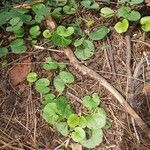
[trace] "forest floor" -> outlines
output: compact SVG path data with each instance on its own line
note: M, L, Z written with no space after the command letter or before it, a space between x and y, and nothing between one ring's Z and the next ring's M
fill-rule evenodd
M95 150L150 150L150 145L149 140L139 127L136 124L133 126L131 117L124 108L112 94L97 81L86 75L82 75L69 61L64 53L51 52L46 49L43 50L34 48L29 45L28 50L25 54L19 55L9 54L7 58L8 63L7 66L0 71L0 143L0 149L9 150L57 150L61 148L70 149L76 144L63 137L49 125L45 122L41 116L42 104L42 96L36 93L33 86L30 85L26 80L26 75L32 70L38 72L39 76L45 76L50 79L54 74L53 72L49 72L41 70L41 64L46 56L50 55L58 61L69 64L68 70L72 72L76 77L76 82L68 86L65 92L71 103L77 112L80 105L78 101L82 99L83 96L90 94L96 91L100 96L102 105L106 110L108 115L109 120L111 123L111 127L105 131L103 142L100 146L96 147ZM149 54L150 46L150 33L142 33L139 29L135 28L133 33L132 31L130 40L132 47L130 66L132 77L129 79L127 65L127 56L128 52L127 45L127 41L125 35L116 33L112 28L111 33L103 40L94 43L96 51L92 58L89 60L82 62L84 65L93 70L102 76L126 98L131 106L144 121L144 122L150 126L150 80L150 52ZM81 8L80 12L80 16L85 19L92 18L95 22L91 28L94 28L106 22L104 20L99 18L99 16L93 12ZM2 30L0 32L0 43L8 42L8 41L13 38L11 34L6 34L6 32ZM50 46L46 43L39 39L37 45L46 48ZM63 23L65 25L75 18L69 17L71 18L64 18ZM106 23L113 25L113 19ZM144 62L140 64L142 58L146 58ZM79 146L76 150L80 150L84 149ZM132 85L129 85L129 81L131 78ZM83 30L86 30L86 26L83 25ZM138 75L136 75L136 67L138 70ZM59 50L58 46L53 48ZM51 90L55 92L52 86ZM133 90L129 91L128 88Z

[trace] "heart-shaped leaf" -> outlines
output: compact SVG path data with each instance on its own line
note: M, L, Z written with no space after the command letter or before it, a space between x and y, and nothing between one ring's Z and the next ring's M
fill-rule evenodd
M94 2L94 3L90 0L83 0L82 2L81 0L81 5L82 5L87 8L90 9L99 9L99 7L98 3Z
M123 19L123 20L117 23L116 23L115 27L114 27L117 32L119 33L123 33L127 31L129 26L128 20L127 19Z
M71 36L74 32L74 28L72 27L64 28L66 27L59 25L61 26L58 26L56 31L58 35L62 36L63 37L67 37Z
M136 21L140 19L141 18L141 14L137 11L133 10L129 7L126 7L124 6L118 9L118 14L119 16L124 18L130 21Z

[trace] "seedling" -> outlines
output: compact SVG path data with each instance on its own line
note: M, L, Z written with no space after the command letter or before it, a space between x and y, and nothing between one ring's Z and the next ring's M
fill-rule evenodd
M123 33L127 31L129 26L129 23L127 19L122 19L124 20L117 22L119 23L116 23L115 27L114 27L117 32L119 33Z
M150 31L150 16L144 16L146 17L142 17L140 21L140 24L143 26L141 27L143 31L148 32Z
M103 135L102 128L104 128L106 124L106 114L105 110L101 107L98 107L99 103L100 105L100 100L97 93L93 93L90 97L92 102L93 100L96 104L89 110L89 105L85 105L87 106L87 113L83 115L75 113L72 109L68 102L67 98L63 97L65 96L56 97L52 94L48 94L45 96L43 112L43 118L50 124L54 126L57 130L59 132L64 136L68 136L71 135L71 137L75 142L79 142L80 143L85 147L89 148L93 148L98 145L102 142ZM86 104L88 103L87 101ZM88 139L87 137L88 134Z

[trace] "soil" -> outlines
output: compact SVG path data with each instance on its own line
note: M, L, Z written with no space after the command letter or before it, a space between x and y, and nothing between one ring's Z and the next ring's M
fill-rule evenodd
M55 74L55 73L42 70L40 62L43 62L46 56L52 56L59 62L68 64L68 68L76 77L76 82L67 87L65 94L70 100L71 104L77 112L79 112L80 104L76 99L82 99L83 96L96 92L100 95L102 105L106 110L108 115L108 119L111 123L111 128L106 130L102 144L93 150L150 150L150 143L146 136L136 124L135 127L139 137L139 142L138 140L131 122L131 118L117 100L117 99L110 94L105 88L101 86L99 82L89 78L88 76L84 76L73 67L63 53L57 53L44 50L37 50L29 45L28 48L28 52L22 55L15 55L10 53L7 57L8 65L1 69L0 78L0 149L7 150L57 150L61 148L68 150L72 149L70 145L74 142L63 137L42 119L41 113L42 107L42 96L37 93L34 89L34 86L28 84L24 77L16 83L14 80L19 77L17 65L22 68L24 67L23 71L27 73L31 70L36 71L40 77L48 77L50 80ZM126 55L126 43L124 35L120 35L115 32L113 28L108 37L101 41L95 42L96 51L94 55L90 60L82 62L85 65L101 75L108 81L125 97L127 96L126 89L128 85L127 82ZM133 73L138 63L142 57L147 57L146 61L140 70L140 74L136 80L136 85L133 95L133 101L128 101L132 107L150 127L150 81L149 51L150 49L150 33L144 33L135 27L131 34L132 49L131 72ZM107 21L100 19L98 15L93 12L82 9L80 11L81 17L85 19L92 18L95 22L93 26L89 29L83 24L83 29L90 30L102 25L104 22L113 26L113 20L109 20ZM5 39L12 39L11 35L7 35L4 31L1 31L1 37L0 41L4 46L8 41ZM37 44L46 47L52 46L50 42L43 45L44 41L39 38ZM65 25L76 18L65 18L61 21ZM54 88L55 87L50 86L52 92L57 93ZM54 49L59 49L58 47L54 47ZM16 77L12 77L12 73Z

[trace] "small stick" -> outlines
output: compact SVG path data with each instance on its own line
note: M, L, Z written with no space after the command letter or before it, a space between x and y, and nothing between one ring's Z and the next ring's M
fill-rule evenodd
M87 67L79 63L79 62L75 57L71 49L72 48L67 47L63 49L65 54L66 54L67 58L69 59L71 64L75 67L75 69L79 70L83 75L87 75L92 78L96 80L102 85L115 96L118 101L130 115L131 115L138 125L148 137L150 140L150 130L148 126L141 118L132 108L126 101L124 97L110 84L107 80L91 69L90 69Z

